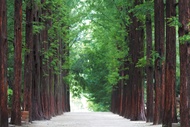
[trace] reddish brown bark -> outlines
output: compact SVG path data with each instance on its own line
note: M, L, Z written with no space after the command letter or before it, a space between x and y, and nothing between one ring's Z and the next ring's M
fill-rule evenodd
M58 88L59 84L59 80L58 75L54 74L54 84L55 82L54 86L54 90L55 102L55 114L58 115L59 113L59 96L58 91L59 93L59 86Z
M132 109L131 111L132 107L132 89L134 78L133 73L134 75L134 64L132 63L132 59L134 52L134 46L132 42L134 41L134 36L133 32L134 28L134 25L130 24L129 29L129 45L128 43L129 49L129 57L128 55L129 59L128 57L129 61L128 68L129 68L128 73L129 79L127 80L127 84L126 88L127 86L126 90L127 88L126 95L126 106L125 117L129 119L131 119L132 115ZM130 14L131 19L132 18L132 14Z
M189 127L190 125L189 113L190 107L190 95L189 97L190 91L189 93L190 85L190 81L189 77L190 65L189 60L190 62L190 47L189 42L185 41L181 41L180 44L180 126L183 127ZM181 24L181 26L179 29L179 36L181 37L188 34L190 30L189 27L190 9L190 1L188 0L182 0L184 1L179 1L179 20Z
M28 111L29 111L29 121L32 121L32 100L31 99L32 95L32 85L33 81L32 77L33 71L33 33L32 29L33 13L33 0L29 0L26 7L26 47L27 49L25 53L24 71L24 91L23 110Z
M136 67L137 64L139 59L143 57L143 42L144 42L143 38L144 32L142 28L141 29L142 24L138 19L137 21L137 17L132 17L132 24L131 24L133 27L131 35L132 34L131 40L132 39L134 40L129 43L132 43L134 49L132 49L132 55L131 59L133 64L133 72L132 77L133 75L132 88L132 95L131 116L131 120L146 120L144 109L144 95L143 78L143 71L141 67ZM138 5L142 3L142 1L136 0L135 3L135 5Z
M44 53L43 56L42 54L41 64L42 62L41 66L41 70L42 68L41 73L42 71L41 76L41 101L42 109L45 119L50 119L49 110L49 99L48 101L49 95L49 81L48 77L49 79L48 75L49 77L48 61L45 57ZM43 30L42 34L41 32L42 44L42 49L45 54L45 51L46 53L48 49L47 36L47 30Z
M13 90L13 104L11 116L11 123L17 125L21 125L21 99L20 101L21 93L21 79L22 59L21 55L22 49L22 0L15 0L15 23L14 30L15 34L14 49L14 73Z
M48 30L47 26L48 24L48 20L46 18L47 14L48 16L47 9L46 0L41 0L41 4L44 5L41 9L41 20L40 22L44 24L44 28L41 32L40 35L41 41L40 39L41 47L41 78L41 101L42 111L45 119L49 119L51 118L50 113L50 109L49 104L50 106L49 95L49 67L48 69L49 64L49 60L47 56L48 48L49 48L48 37Z
M137 92L137 106L138 104L137 111L137 120L146 120L145 114L144 101L144 92L143 77L144 79L143 72L143 68L136 68L138 67L134 68L137 70L136 77L135 79L139 80L137 82L137 89L138 87ZM137 55L138 60L143 57L143 49L144 43L143 45L144 41L144 30L141 28L140 28L142 24L141 22L138 22L138 45L137 43L136 48L137 46L139 47Z
M159 56L156 58L155 63L155 103L153 124L158 124L162 123L163 106L164 86L164 51L165 53L164 44L164 5L163 0L154 0L154 10L155 14L154 18L155 26L155 48L156 54L157 52Z
M147 50L146 52L147 60L147 65L146 69L147 79L147 105L146 103L147 109L146 108L147 113L147 122L153 122L153 100L154 102L153 95L154 90L153 87L153 66L151 53L153 48L152 47L152 25L151 16L149 13L146 17L146 38L147 48L146 46Z
M6 6L6 0L0 0L0 32L0 126L3 127L8 127L8 119L7 102L7 71L6 72L7 68L7 18L6 13L7 15Z
M41 73L40 68L41 68L40 61L40 37L38 33L36 33L33 37L33 42L34 46L33 50L34 56L33 75L34 79L33 77L32 95L32 120L39 120L44 119L43 117L41 104L40 91L41 86L40 88ZM39 22L39 19L40 9L35 3L34 8L34 14L33 18L35 22Z
M122 102L120 115L124 117L125 117L125 113L126 109L123 107L126 107L126 90L125 92L126 88L125 89L126 85L123 85L123 91ZM124 81L124 80L123 79L123 81Z
M123 102L122 96L123 98L122 94L123 96L123 90L122 86L123 88L122 80L120 80L117 85L116 88L116 97L115 104L116 102L115 107L115 113L119 114L120 115L121 115L122 109L122 102L123 104L122 100ZM121 74L120 75L121 77Z
M175 93L176 85L175 86L176 78L176 31L175 27L170 26L169 23L171 22L167 22L166 29L166 62L165 67L166 65L165 72L165 95L164 99L165 101L163 119L163 126L166 127L172 127L172 123L176 123L177 122L176 107L176 91ZM174 17L176 14L175 5L176 1L174 0L167 0L166 3L166 15L167 19Z
M130 77L130 82L129 82L131 86L131 111L130 115L131 113L130 119L136 120L135 117L135 112L137 109L136 110L135 105L138 105L135 102L136 98L135 97L136 95L135 90L137 90L136 86L137 84L135 82L136 78L135 80L135 74L133 74L138 72L135 72L135 66L134 57L135 57L134 53L135 55L134 51L135 53L134 47L136 46L133 44L138 42L135 42L135 34L137 33L133 32L136 30L137 24L137 19L134 17L132 17L132 21L133 23L131 25L131 37L130 37L131 39L129 43L130 47L129 47L131 51L132 55L131 53L131 66L130 66L132 69L131 73L132 72L134 73L130 74L129 79Z
M131 87L132 87L129 83L130 83L128 80L127 84L128 83L127 85L126 88L127 86L126 90L127 88L126 95L126 100L125 104L126 102L126 107L124 108L126 108L125 112L125 116L123 116L129 119L131 118L131 109L130 111L131 107L132 102L131 104L132 100L132 96L131 98L132 94Z

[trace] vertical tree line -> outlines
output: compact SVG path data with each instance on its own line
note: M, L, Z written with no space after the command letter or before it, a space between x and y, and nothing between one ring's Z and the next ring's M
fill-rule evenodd
M162 0L154 0L154 14L155 34L155 50L156 56L154 65L155 81L155 102L154 107L155 105L154 112L154 116L153 123L156 124L161 124L162 122L163 107L164 99L163 101L164 91L163 93L165 86L164 87L165 67L165 59L164 61L165 53L165 31L164 27L165 23L164 16L164 1Z
M8 127L8 116L7 97L7 93L8 85L13 87L13 96L11 116L11 123L17 125L21 125L21 119L22 111L29 111L29 121L45 119L49 119L53 116L59 115L66 111L70 111L69 97L68 90L69 92L69 87L67 83L63 78L68 75L68 71L67 66L63 71L63 65L67 62L66 60L68 56L69 48L65 45L68 45L65 38L66 33L63 29L67 23L63 19L64 17L59 16L67 13L62 11L65 9L63 8L56 9L55 7L62 5L64 1L56 1L40 0L42 1L27 0L25 3L21 0L14 0L14 5L14 67L13 84L8 84L7 77L7 61L8 47L11 48L7 44L7 24L6 1L2 0L0 6L0 46L1 50L0 59L1 68L0 79L0 107L0 127ZM26 14L23 14L21 10L25 10ZM23 3L26 4L24 9ZM59 22L60 19L63 22ZM23 17L25 15L25 20Z
M176 61L177 53L176 55L177 37L176 28L179 28L180 51L180 118L183 122L180 126L189 126L189 96L188 89L189 91L188 81L189 83L188 74L189 65L188 62L189 58L188 52L189 22L188 18L189 12L189 2L188 0L176 2L175 0L159 0L149 1L149 0L142 2L133 0L132 2L128 2L124 11L126 14L130 16L130 24L126 28L126 43L129 49L128 53L123 61L128 71L124 71L124 76L128 75L128 79L124 81L124 87L121 81L115 86L113 88L112 96L111 111L132 120L145 120L154 124L161 124L164 126L171 127L173 122L174 123L178 122L177 118L176 101L177 94L176 93L176 83L177 79L176 74ZM142 97L144 92L146 93L146 98ZM146 92L142 89L146 87ZM177 18L178 13L179 15L179 21ZM178 6L179 8L179 13L177 12ZM121 104L123 108L121 109Z
M180 118L182 127L189 127L190 92L189 94L189 58L190 54L189 39L189 22L190 4L189 0L182 0L178 1L174 0L125 0L95 1L91 0L87 1L48 0L15 0L13 5L10 0L0 0L0 127L8 127L7 92L10 86L13 90L12 106L11 117L11 123L21 126L21 110L29 111L29 121L47 119L49 120L53 116L59 115L66 111L70 111L69 96L70 96L68 83L65 79L69 77L69 79L75 93L76 83L80 87L85 87L84 90L91 93L89 96L93 102L97 103L100 107L109 105L110 101L106 95L110 95L112 90L111 105L111 111L131 120L145 120L154 124L163 124L163 126L171 127L173 122L177 122L176 99L176 60L177 53L176 48L179 34L180 46ZM14 18L14 26L7 36L7 28L11 29L7 24L8 19ZM14 16L10 16L10 8L7 4L14 6ZM75 51L69 49L78 45L84 47ZM74 55L77 51L77 57L70 57L70 53ZM69 57L72 65L69 69L68 65ZM13 66L12 68L6 64L11 62ZM14 55L11 54L7 51L14 51ZM69 8L66 6L73 6ZM7 7L9 11L7 14ZM175 31L179 29L178 33ZM11 55L14 56L9 59Z
M146 58L147 67L144 69L146 69L147 79L146 77L147 83L147 87L146 92L148 97L147 98L146 109L147 107L146 114L146 121L148 122L152 122L153 120L153 105L152 107L154 100L154 96L153 98L154 93L153 90L154 92L153 79L152 81L154 73L153 70L154 69L153 66L153 61L152 63L153 56L151 55L153 48L153 43L152 39L153 41L152 32L153 34L152 29L153 29L152 26L153 23L152 22L151 13L147 13L145 19L146 17L145 21L146 33L145 32L146 40L146 56L147 60ZM148 0L147 0L147 2L151 2Z

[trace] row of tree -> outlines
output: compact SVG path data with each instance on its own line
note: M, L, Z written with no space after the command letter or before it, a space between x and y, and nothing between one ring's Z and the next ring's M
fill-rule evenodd
M189 127L189 121L188 115L189 105L189 81L188 77L189 61L188 43L189 39L189 6L190 4L188 0L182 0L178 3L174 0L145 0L147 1L139 0L95 0L53 0L14 0L0 0L0 41L0 63L1 67L0 74L0 126L4 127L8 126L7 97L7 84L9 84L9 88L13 89L13 94L11 122L20 125L21 108L30 112L30 120L43 119L49 119L53 116L57 115L69 110L69 88L67 84L69 82L71 91L77 95L81 92L86 92L89 99L95 105L94 110L108 110L111 102L111 111L121 115L132 120L144 120L158 124L163 123L163 126L170 127L172 122L177 122L176 103L176 45L177 35L179 35L180 44L180 118L182 127ZM144 99L144 88L146 88L146 99ZM12 19L13 15L11 12L15 13L14 21ZM146 111L144 110L146 102ZM26 29L22 29L24 25Z
M97 111L110 111L111 96L112 88L118 81L121 77L119 75L118 70L120 67L121 61L128 52L128 51L124 49L128 49L125 40L125 36L126 34L123 22L125 19L126 14L118 10L118 5L125 4L121 1L99 0L94 1L92 0L88 0L86 1L80 1L76 2L75 9L73 9L72 17L75 21L72 26L72 29L70 29L70 33L74 41L73 45L71 46L70 53L70 59L71 63L69 77L70 81L70 86L71 92L73 92L75 96L80 96L80 93L84 93L88 100L90 110ZM122 78L126 78L124 75Z
M125 28L128 33L126 42L129 48L129 54L124 61L120 71L120 75L129 75L129 80L121 79L118 83L118 85L113 88L112 99L112 104L111 108L112 112L117 113L132 120L145 120L148 122L152 122L155 124L161 124L165 127L171 127L173 123L177 123L176 96L176 44L176 40L179 34L180 58L180 119L181 127L189 127L189 113L188 111L190 107L189 102L189 37L189 15L190 5L189 0L179 0L178 3L174 0L156 0L152 1L148 0L144 1L140 0L135 0L127 6L122 6L122 10L126 11L130 18L131 23ZM144 81L146 81L146 111L145 113L144 90Z
M53 1L45 0L28 0L24 1L20 0L15 0L13 3L12 0L0 0L0 53L0 62L1 66L0 71L0 127L8 127L8 114L7 91L8 87L13 90L12 102L11 107L11 124L21 125L21 110L29 111L29 121L45 119L49 119L53 116L59 115L66 111L70 111L69 98L69 87L64 79L68 73L66 62L69 55L68 44L65 40L67 25L66 27L67 21L63 18L66 13L64 6L66 1L60 0ZM9 31L11 26L14 26L14 31ZM15 23L10 26L6 24L11 22L11 21ZM14 18L10 16L14 11ZM9 70L15 70L11 74ZM14 55L10 52L7 51L14 51ZM12 63L13 68L9 63ZM7 36L7 30L9 33ZM10 9L12 7L15 9Z

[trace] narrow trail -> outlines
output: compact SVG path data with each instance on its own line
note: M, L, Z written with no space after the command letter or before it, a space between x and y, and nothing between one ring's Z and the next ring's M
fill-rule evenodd
M152 125L152 123L146 123L143 121L131 121L124 118L115 114L113 114L109 112L71 112L67 113L64 113L64 115L58 116L53 118L49 121L33 121L32 123L28 124L24 124L23 127L161 127L161 125Z

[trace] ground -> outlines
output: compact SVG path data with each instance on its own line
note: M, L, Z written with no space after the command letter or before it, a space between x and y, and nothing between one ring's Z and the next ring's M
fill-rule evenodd
M67 113L64 113L63 115L52 118L50 121L34 121L31 123L27 124L23 124L23 127L161 127L161 125L152 125L152 123L147 123L143 121L131 121L115 114L113 114L109 112L71 112Z

